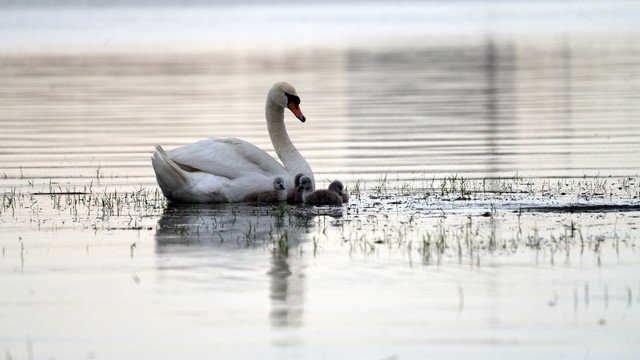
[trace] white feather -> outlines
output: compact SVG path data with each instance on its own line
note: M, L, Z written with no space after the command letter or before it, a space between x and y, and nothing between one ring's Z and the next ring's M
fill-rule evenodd
M311 168L290 141L284 125L284 109L287 105L286 93L295 95L295 89L287 83L276 83L267 96L266 114L269 134L275 149L284 166L264 151L249 142L234 138L210 138L166 152L159 145L151 160L158 183L164 195L171 200L181 202L240 202L250 193L273 190L273 179L281 176L287 189L293 188L295 174L302 173L314 179Z

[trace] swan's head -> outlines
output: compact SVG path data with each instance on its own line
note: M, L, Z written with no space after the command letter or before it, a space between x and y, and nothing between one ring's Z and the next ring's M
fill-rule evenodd
M314 190L313 186L313 182L311 180L308 176L302 176L300 179L300 185L298 189L298 191L304 190L305 191L312 191Z
M275 179L274 177L273 184L274 190L285 190L284 181L281 177L276 177Z
M344 188L343 184L338 180L334 180L329 186L328 189L337 193L342 196L342 192Z
M269 93L269 98L274 102L284 108L290 109L293 113L301 122L305 122L306 120L300 109L300 98L297 93L294 87L286 82L279 82L274 84Z

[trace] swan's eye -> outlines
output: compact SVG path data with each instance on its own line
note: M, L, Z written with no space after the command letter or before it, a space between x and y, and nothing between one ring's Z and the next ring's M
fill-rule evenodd
M299 109L300 99L297 95L293 95L288 93L284 93L287 98L287 104L289 104L293 103L296 109Z
M306 119L302 113L299 106L300 102L300 98L296 95L293 95L285 92L284 94L287 98L287 105L286 105L301 122L305 122L307 120Z

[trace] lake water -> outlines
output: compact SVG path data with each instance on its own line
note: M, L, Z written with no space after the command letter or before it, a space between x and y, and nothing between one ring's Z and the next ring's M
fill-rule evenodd
M22 4L0 3L0 245L0 344L7 358L306 358L310 359L537 358L635 358L640 350L640 257L638 253L640 206L640 42L636 4L623 2L505 4L501 2L403 2L399 4L348 2L338 5L243 2L206 5L136 2L136 6L66 1L55 9L35 0ZM280 79L296 85L307 123L285 116L290 137L313 168L319 185L340 178L348 187L352 202L341 207L312 208L292 205L257 207L246 204L168 206L158 191L150 161L155 144L169 149L210 136L243 138L272 153L265 126L264 105L267 90Z

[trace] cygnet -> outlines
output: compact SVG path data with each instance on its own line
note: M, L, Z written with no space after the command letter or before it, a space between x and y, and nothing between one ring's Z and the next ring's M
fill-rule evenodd
M349 197L348 193L344 191L344 187L340 180L335 180L329 185L328 189L337 193L341 196L343 203L348 203L349 199Z
M313 184L310 178L306 176L302 176L300 179L300 184L299 189L303 191L303 200L305 204L316 205L342 205L342 198L336 191L322 189L314 191Z
M244 199L245 202L271 203L287 200L287 192L285 188L283 179L280 177L276 177L273 181L274 190L270 190L266 191L250 193Z

